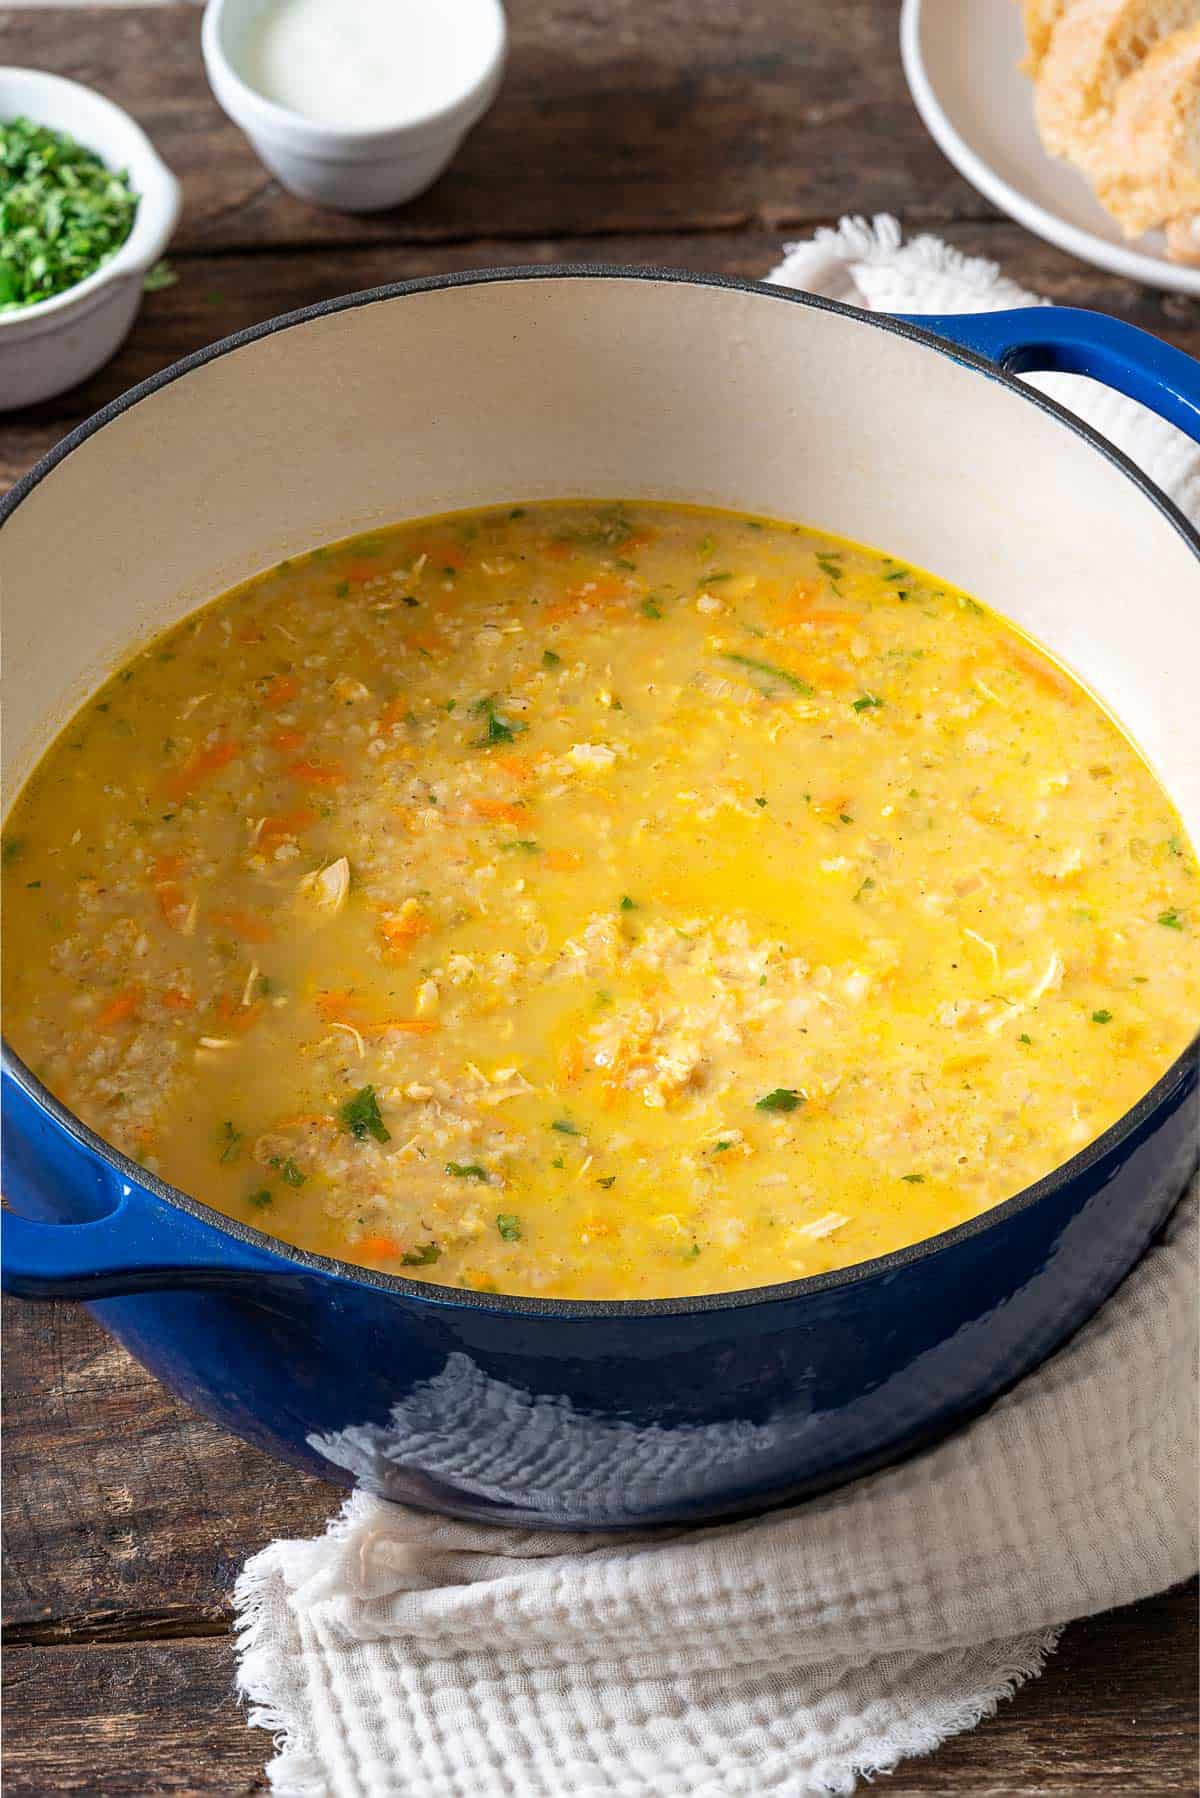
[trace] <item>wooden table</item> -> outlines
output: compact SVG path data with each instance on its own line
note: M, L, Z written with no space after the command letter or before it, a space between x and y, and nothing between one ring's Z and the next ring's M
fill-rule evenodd
M510 0L514 52L501 100L436 189L404 211L365 219L318 212L283 194L209 97L199 58L199 13L191 6L0 10L0 61L49 68L95 85L134 111L185 185L185 211L171 257L179 283L150 297L119 358L85 386L39 408L0 419L0 477L14 479L76 422L130 385L207 342L284 310L385 281L466 267L571 260L670 265L758 276L775 260L780 243L849 212L893 211L1059 300L1113 311L1200 355L1200 306L1077 264L1000 217L953 172L925 135L907 97L896 52L897 6L880 0ZM190 1414L106 1337L80 1308L7 1305L5 1790L9 1798L55 1793L261 1792L268 1738L246 1729L231 1696L230 1587L244 1558L274 1535L317 1532L338 1502L335 1490L284 1469ZM1193 1586L1069 1629L1048 1672L977 1731L900 1770L885 1789L902 1794L1192 1794L1196 1788L1196 1598Z

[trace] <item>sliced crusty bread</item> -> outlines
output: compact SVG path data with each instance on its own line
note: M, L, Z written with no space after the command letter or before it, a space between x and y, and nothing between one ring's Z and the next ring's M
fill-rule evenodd
M1021 5L1027 53L1022 65L1024 72L1035 78L1048 48L1056 22L1071 0L1018 0Z
M1169 258L1176 262L1200 266L1200 213L1190 213L1169 221L1166 230Z
M1180 215L1200 210L1200 26L1198 22L1160 41L1117 90L1110 125L1093 151L1090 168L1098 196L1129 236L1135 236Z
M1034 105L1043 143L1049 151L1090 170L1092 158L1109 127L1118 89L1159 41L1181 29L1200 22L1200 0L1072 0L1055 25L1037 80Z

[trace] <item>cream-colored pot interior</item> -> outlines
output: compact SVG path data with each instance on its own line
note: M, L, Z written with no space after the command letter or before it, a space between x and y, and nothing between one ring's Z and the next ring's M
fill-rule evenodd
M753 510L838 531L932 570L1006 613L1061 656L1111 706L1165 779L1193 834L1200 832L1200 568L1185 539L1130 478L1072 430L1004 385L883 327L767 292L661 279L586 275L487 280L373 300L263 336L170 382L92 434L37 485L0 532L7 652L5 767L9 796L70 709L134 643L253 571L322 541L407 516L531 497L592 496L678 499Z

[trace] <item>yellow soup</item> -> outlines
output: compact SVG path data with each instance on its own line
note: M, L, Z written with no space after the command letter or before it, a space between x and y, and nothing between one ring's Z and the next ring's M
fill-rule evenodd
M378 1268L486 1290L593 1298L669 1296L789 1280L885 1253L973 1217L1049 1172L1126 1112L1185 1047L1200 1010L1200 920L1195 861L1170 800L1093 698L998 618L919 570L810 530L687 507L583 504L517 507L417 522L311 553L226 594L138 654L72 721L18 799L4 853L7 1023L14 1046L57 1095L115 1145L189 1193L293 1243Z

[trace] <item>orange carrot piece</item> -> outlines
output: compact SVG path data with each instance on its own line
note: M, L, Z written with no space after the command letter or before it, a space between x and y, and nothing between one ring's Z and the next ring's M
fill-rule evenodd
M261 1000L246 1007L242 1005L240 996L234 997L228 994L222 994L217 1003L217 1012L225 1028L239 1032L246 1031L257 1021L263 1010Z
M259 835L259 841L273 840L294 837L317 821L317 813L308 807L299 807L286 812L269 816L264 820Z
M360 1238L358 1246L361 1252L376 1258L394 1258L400 1255L401 1249L394 1239L381 1233L373 1233Z
M195 750L180 767L169 776L165 786L172 800L181 801L199 784L222 769L240 753L240 746L230 739L220 739Z
M156 857L153 867L153 878L156 885L172 881L186 868L186 860L181 854L174 853L170 854L161 854Z
M443 539L435 539L423 546L423 553L427 556L431 571L437 572L444 568L460 569L466 560L467 552L463 546L451 540Z
M398 951L406 951L416 939L430 932L433 927L429 918L418 910L400 916L381 919L378 928L380 934L389 948Z
M580 852L570 849L555 849L547 852L543 858L543 865L553 871L567 871L579 868L583 862L583 857Z
M480 798L470 802L472 811L478 816L487 820L517 824L528 819L528 809L520 802L509 802L492 798Z
M532 769L527 758L515 753L493 757L493 765L498 767L521 785L532 777Z
M1031 649L1021 646L1010 650L1011 660L1019 671L1027 676L1044 692L1073 703L1079 691L1069 677L1047 659Z
M213 923L231 931L242 940L251 943L266 943L272 939L273 931L269 923L259 915L246 909L233 908L213 914Z
M344 569L344 577L352 583L360 584L386 571L378 559L359 559L348 563Z
M195 1002L191 995L179 988L170 988L163 994L163 1002L167 1009L178 1013L189 1012L194 1009Z
M278 709L294 698L299 690L299 684L295 677L278 673L271 677L261 696L261 703L270 709Z
M311 760L300 760L289 764L285 772L294 779L304 784L321 787L330 787L343 784L348 777L343 766L336 762L322 763Z
M144 989L139 983L133 983L109 999L96 1016L95 1023L97 1028L106 1030L119 1023L129 1020L137 1012L144 998Z
M440 1023L435 1019L393 1018L378 1023L358 1025L362 1035L380 1035L393 1031L418 1036L435 1034L440 1028Z
M392 729L404 719L409 709L409 702L401 695L396 695L385 705L380 716L380 725L386 729Z
M281 752L293 752L302 749L307 739L307 732L294 727L280 728L273 733L270 740L272 747Z

